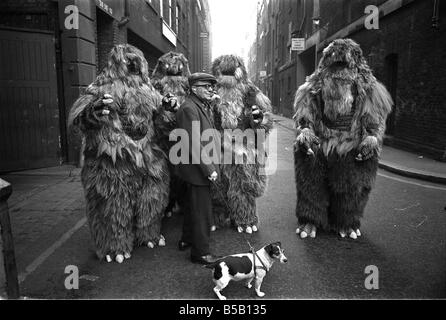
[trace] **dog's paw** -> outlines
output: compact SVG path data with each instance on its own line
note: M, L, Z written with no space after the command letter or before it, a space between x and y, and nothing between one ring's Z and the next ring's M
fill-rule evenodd
M249 225L245 230L246 233L248 234L252 234L253 231L251 227Z
M167 211L169 212L166 212L165 216L168 218L172 217L172 211Z
M243 231L243 227L239 226L238 225L237 229L239 233L242 233Z
M212 225L211 228L211 232L213 232L217 230L217 227L214 225Z
M246 283L246 288L251 289L252 288L252 284L250 283Z
M131 254L127 252L128 253L124 253L124 258L126 259L130 259L131 258Z
M264 297L265 295L265 293L260 291L256 291L258 297Z
M259 231L258 230L258 227L255 225L252 226L252 231L255 232Z

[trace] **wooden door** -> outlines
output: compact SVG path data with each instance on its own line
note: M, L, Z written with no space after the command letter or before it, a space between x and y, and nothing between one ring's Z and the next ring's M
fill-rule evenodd
M59 124L59 113L57 95L57 81L54 36L52 33L0 29L0 172L60 165L61 161L60 133Z

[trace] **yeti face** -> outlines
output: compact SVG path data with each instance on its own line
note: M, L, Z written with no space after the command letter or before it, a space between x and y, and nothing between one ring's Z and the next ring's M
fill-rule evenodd
M350 39L337 39L332 42L328 47L323 50L323 56L319 65L322 70L328 70L334 72L340 69L346 69L344 68L352 69L361 64L362 62L362 51L360 47L357 43Z
M174 76L179 76L188 77L190 74L188 63L188 61L184 55L180 53L174 52L170 52L160 57L156 68L155 72L163 75Z
M227 76L233 76L240 80L247 80L247 74L245 66L243 61L240 57L233 55L225 55L218 58L214 61L212 69L213 73L216 77Z
M133 76L138 76L142 78L146 81L149 79L148 74L148 65L146 60L142 52L134 46L126 44L115 46L111 51L108 63L108 67L116 77L120 78L124 77Z

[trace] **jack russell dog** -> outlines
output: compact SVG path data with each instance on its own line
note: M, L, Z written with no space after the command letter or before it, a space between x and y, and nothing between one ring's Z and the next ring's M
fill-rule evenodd
M246 288L252 288L251 282L255 279L254 285L257 296L262 297L265 295L260 289L263 279L272 266L275 260L277 260L281 263L286 263L287 259L281 246L281 242L275 242L261 248L258 251L254 252L245 253L226 256L211 264L204 266L207 268L213 269L213 280L216 285L213 290L220 300L226 300L226 297L219 292L228 285L231 280L237 281L246 280Z

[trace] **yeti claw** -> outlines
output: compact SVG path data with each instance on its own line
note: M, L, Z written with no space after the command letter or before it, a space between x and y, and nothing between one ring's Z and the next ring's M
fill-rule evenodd
M355 240L362 235L359 229L356 229L356 231L352 229L349 229L347 233L345 230L341 230L339 233L342 238L345 238L348 234L349 238L350 238Z
M158 243L159 246L166 246L166 241L164 237L164 235L163 237L161 234L160 239Z
M309 235L311 238L315 238L317 229L315 225L309 223L305 225L300 225L296 230L296 234L301 235L299 236L303 239L308 237Z
M118 262L120 265L124 260L124 256L120 254L118 254L115 259L117 263Z

